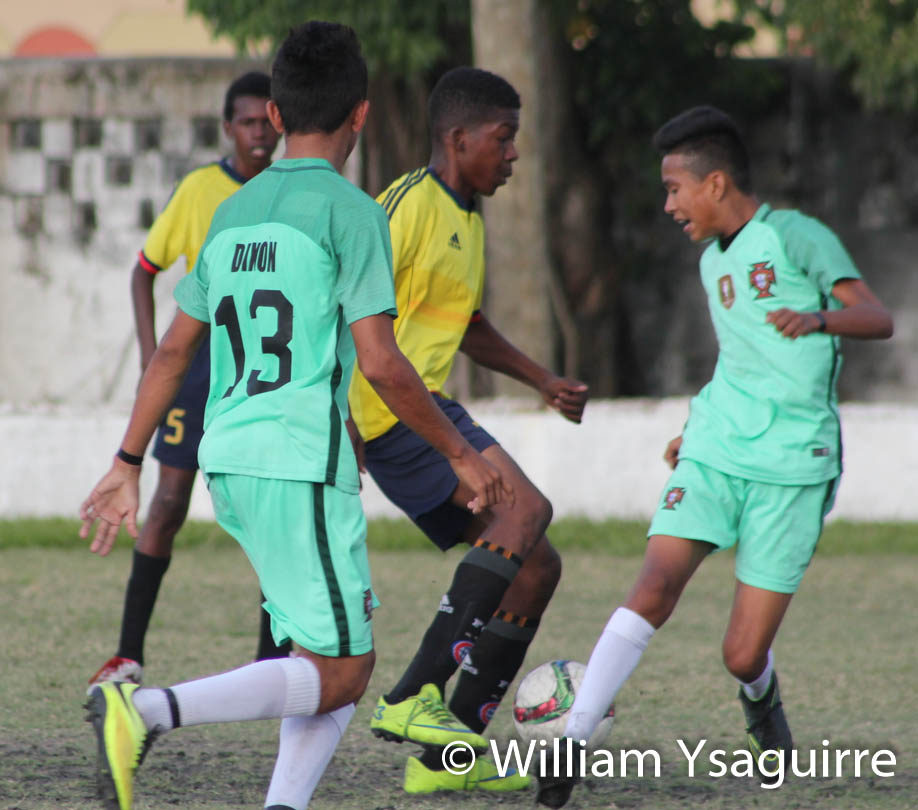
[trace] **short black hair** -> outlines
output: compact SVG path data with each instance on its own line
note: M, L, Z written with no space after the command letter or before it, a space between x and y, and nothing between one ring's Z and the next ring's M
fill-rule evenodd
M357 104L367 98L368 74L358 38L353 29L343 24L318 21L311 21L291 29L279 49L272 66L271 97L276 104L285 130L289 133L332 133L342 125Z
M234 105L237 98L246 96L269 99L271 92L271 79L266 73L253 71L240 76L232 82L226 92L223 111L224 120L228 122L232 120L234 113Z
M749 154L738 126L731 116L714 106L697 106L684 111L664 124L654 135L653 145L662 154L678 153L687 156L687 167L700 179L717 169L725 170L732 178L737 187L744 192L749 192L751 187L751 174Z
M486 121L497 111L510 109L517 110L521 107L520 97L512 85L500 76L485 70L469 67L457 67L442 75L431 92L428 103L429 120L432 135L436 140L455 126L471 127Z

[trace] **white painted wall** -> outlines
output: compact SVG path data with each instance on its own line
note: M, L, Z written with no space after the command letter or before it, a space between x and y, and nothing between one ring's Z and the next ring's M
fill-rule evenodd
M667 440L679 433L687 412L687 399L602 401L590 403L583 425L574 427L553 413L534 411L519 402L472 402L468 410L496 437L551 500L558 516L616 517L646 519L652 511L669 472L661 458ZM18 406L0 404L0 518L20 516L75 516L80 502L103 472L123 433L128 413L126 407ZM849 404L842 406L846 460L846 471L832 517L856 520L918 520L918 503L913 487L918 478L918 406ZM369 516L398 516L398 512L367 478L363 495L366 510ZM197 486L190 514L199 519L213 519L205 487ZM148 500L155 485L157 463L149 458L143 473L143 497Z

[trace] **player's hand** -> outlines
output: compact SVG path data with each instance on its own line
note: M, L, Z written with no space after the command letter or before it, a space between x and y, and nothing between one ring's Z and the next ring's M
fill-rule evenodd
M567 419L578 424L581 422L583 413L589 394L589 389L587 385L580 381L564 377L552 376L540 387L539 391L545 402Z
M120 526L124 522L129 534L136 539L138 535L136 520L139 503L139 487L140 467L115 459L109 472L101 479L80 508L80 517L83 522L78 535L83 539L88 539L94 525L98 521L90 547L91 552L104 556L112 549Z
M500 471L469 445L467 452L458 458L450 461L451 466L459 479L475 493L475 497L466 505L473 514L478 514L487 508L501 501L508 503L511 509L515 502L515 496L512 486L503 481Z
M356 459L359 472L366 473L365 460L365 444L353 419L349 416L345 423L346 428L349 436Z
M671 469L675 469L678 463L680 451L683 439L681 435L668 442L663 457L665 462L669 465Z
M799 312L786 308L781 308L767 313L766 322L774 325L777 331L787 338L794 339L819 331L823 322L814 312Z

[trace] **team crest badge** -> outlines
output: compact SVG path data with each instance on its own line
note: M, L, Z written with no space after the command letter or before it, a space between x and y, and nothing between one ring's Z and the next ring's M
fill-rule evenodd
M720 300L723 306L728 309L731 308L735 300L735 293L731 275L726 275L718 279L718 287Z
M776 276L774 270L773 265L766 261L754 263L749 273L751 287L757 291L756 300L775 296L770 290L772 285L776 284Z
M669 510L675 510L676 506L683 500L686 490L684 487L673 487L664 495L664 501L663 508Z

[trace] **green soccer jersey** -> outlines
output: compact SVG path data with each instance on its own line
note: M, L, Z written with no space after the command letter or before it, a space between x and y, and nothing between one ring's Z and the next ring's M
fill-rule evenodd
M713 378L692 401L679 455L742 478L771 484L805 485L830 480L841 473L841 439L836 390L840 361L839 338L817 332L794 340L783 337L765 318L769 311L784 308L807 312L841 307L831 295L835 282L861 277L836 235L822 223L791 210L774 210L763 204L724 251L715 239L701 257L701 275L719 345L719 354Z
M353 493L359 490L357 466L343 423L347 416L347 391L356 353L348 326L361 318L382 313L396 314L388 219L383 208L341 176L323 159L286 159L275 162L218 207L195 267L176 287L177 303L188 315L211 324L211 381L199 454L200 468L206 473L234 473L269 478L323 482Z

